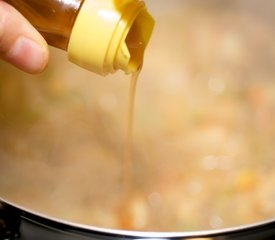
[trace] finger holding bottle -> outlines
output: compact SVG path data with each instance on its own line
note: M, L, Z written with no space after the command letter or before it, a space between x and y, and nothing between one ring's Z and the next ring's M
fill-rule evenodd
M4 1L0 0L0 58L12 64L18 68L26 72L34 74L42 72L45 68L48 62L49 56L49 52L48 47L46 42L43 38L33 26L16 10L11 6Z

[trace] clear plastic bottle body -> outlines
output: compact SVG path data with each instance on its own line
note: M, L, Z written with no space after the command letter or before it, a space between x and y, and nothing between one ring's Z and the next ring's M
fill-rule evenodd
M29 20L32 24L43 36L49 44L53 46L61 49L66 50L68 46L71 32L80 7L83 0L18 0L3 0L16 8L21 14Z

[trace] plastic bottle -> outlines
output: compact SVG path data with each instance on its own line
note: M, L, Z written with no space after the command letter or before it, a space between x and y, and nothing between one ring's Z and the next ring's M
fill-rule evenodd
M82 67L102 75L115 72L116 70L120 69L127 73L131 73L137 71L143 61L144 52L154 26L154 21L146 9L144 2L137 0L18 0L4 0L12 5L34 25L50 45L67 51L70 60Z

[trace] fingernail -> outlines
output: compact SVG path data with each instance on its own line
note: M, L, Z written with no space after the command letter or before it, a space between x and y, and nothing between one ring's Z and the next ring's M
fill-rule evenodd
M27 72L30 73L39 73L43 71L47 64L48 60L48 51L47 47L44 47L35 42L35 41L25 37L21 36L15 42L6 56L7 60L14 65L22 70Z

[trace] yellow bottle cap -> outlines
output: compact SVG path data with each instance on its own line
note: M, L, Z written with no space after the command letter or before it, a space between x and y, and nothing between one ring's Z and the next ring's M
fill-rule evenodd
M68 55L70 60L84 68L103 75L114 72L119 69L123 70L126 73L131 73L137 71L142 64L143 60L144 52L150 38L154 25L154 21L146 9L144 2L137 0L84 0L75 22L71 35L68 47Z

